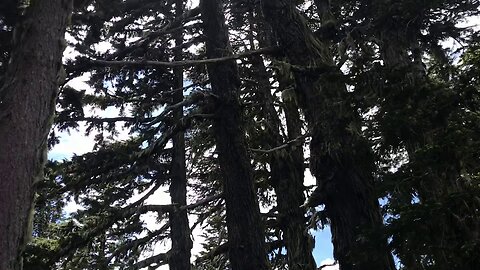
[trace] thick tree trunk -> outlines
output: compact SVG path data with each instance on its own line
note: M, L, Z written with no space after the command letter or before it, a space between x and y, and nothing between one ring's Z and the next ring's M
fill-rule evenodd
M230 262L233 270L248 269L256 269L260 270L269 268L266 255L264 231L255 192L253 174L248 155L239 102L239 91L240 83L236 62L233 60L207 65L212 91L217 97L214 127L218 156L223 177L223 186L226 205L229 255ZM200 4L206 39L207 58L221 57L232 54L228 38L228 30L225 24L225 18L220 0L203 0Z
M283 233L287 255L287 263L290 270L316 270L316 264L312 253L314 245L314 240L306 228L305 209L300 207L305 202L304 189L304 174L305 168L304 164L303 139L288 148L272 152L270 157L271 181L276 193L280 227ZM274 106L274 99L271 92L270 81L270 76L267 70L262 57L257 55L252 57L252 67L258 76L259 92L259 97L263 103L263 116L266 120L266 132L269 136L266 140L270 148L284 144L284 139L280 132L282 125L278 114ZM301 120L295 100L285 90L291 82L277 74L280 88L283 93L283 109L287 126L288 140L298 139L301 135ZM254 12L250 18L250 25L253 29L257 24L257 39L260 47L271 46L272 34L269 25L265 23L261 16L256 16ZM259 3L254 6L255 12L261 13L261 7Z
M304 179L304 161L302 143L296 143L290 148L281 150L273 155L273 160L271 164L272 178L277 196L277 201L279 216L279 222L284 235L286 246L289 269L298 270L316 269L316 264L312 254L314 242L306 227L306 221L304 209L300 206L305 202L303 181ZM289 134L289 139L293 140L300 136L299 129L301 122L299 117L293 125L296 107L290 104L286 104L285 114L287 121L293 124L288 130ZM292 135L297 133L298 136Z
M290 62L295 77L297 96L306 118L312 137L310 148L310 168L317 180L318 187L316 193L317 201L313 204L325 204L325 208L331 223L335 257L339 262L341 270L394 269L393 261L384 241L376 242L362 235L361 231L374 231L380 229L383 224L377 200L373 192L373 178L371 174L373 164L369 155L370 149L367 143L360 135L361 123L359 117L349 103L345 84L341 80L340 71L335 67L328 47L315 37L291 1L283 0L274 1L264 0L262 4L265 17L273 29Z
M271 180L276 194L280 227L284 235L285 245L287 251L288 265L290 270L313 270L317 268L312 254L313 246L313 240L306 229L305 210L300 206L305 202L304 191L304 159L302 142L300 141L290 147L272 152L270 156ZM274 106L274 101L271 92L269 76L261 56L253 56L251 61L253 69L258 76L258 82L259 86L258 93L260 99L263 104L263 116L266 120L266 140L268 147L273 148L285 143L283 137L280 133L281 123L277 112ZM284 111L287 124L288 136L288 140L293 140L301 136L301 120L293 100L284 100L285 107ZM280 82L280 87L285 86L285 82Z
M57 81L57 74L61 68L61 61L65 43L64 36L68 17L71 10L71 0L43 0L39 1L30 1L31 5L15 30L14 47L5 77L4 84L0 90L0 270L21 269L21 254L31 232L27 229L28 225L32 220L34 191L36 182L42 179L43 167L46 157L46 139L52 123L58 86Z
M189 225L188 214L186 210L176 211L171 213L169 218L171 231L171 239L172 243L171 254L169 258L169 264L170 270L187 270L191 269L190 259L191 255L192 242L190 238L190 229ZM184 132L178 132L173 138L173 154L172 163L170 193L172 203L177 204L180 206L186 205L187 187L186 165L185 158L185 141ZM176 49L174 53L174 60L179 61L183 60L182 52L183 36L182 29L174 34ZM179 67L174 69L175 84L174 89L182 89L183 85L183 68ZM182 16L184 9L184 5L182 0L175 1L175 12L177 17ZM178 103L183 101L183 90L177 90L173 95L173 104ZM174 122L180 121L183 116L183 105L174 110Z
M314 241L306 228L305 209L300 207L305 202L304 189L304 173L305 169L303 147L303 140L291 147L285 155L276 155L277 164L272 167L272 177L278 179L276 190L278 204L280 217L280 223L285 236L289 269L303 270L316 269L316 264L312 253L314 246ZM284 110L288 135L288 140L293 140L299 138L302 134L301 130L302 124L297 105L294 99L288 97L288 93L284 93L283 98ZM286 86L284 83L280 82L280 87Z

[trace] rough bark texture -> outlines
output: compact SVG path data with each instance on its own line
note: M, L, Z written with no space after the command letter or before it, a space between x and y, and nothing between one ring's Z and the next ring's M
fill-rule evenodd
M310 148L310 165L312 173L316 177L318 186L316 193L317 200L313 204L325 204L325 209L330 220L334 247L334 255L343 270L394 269L393 261L384 241L375 242L359 234L360 230L374 231L382 227L382 218L380 214L378 202L373 192L372 164L369 155L369 146L360 135L360 119L349 103L345 84L341 80L340 71L334 65L329 48L314 36L303 17L296 11L294 4L286 0L273 1L263 0L262 4L265 17L273 29L292 67L295 79L298 100L304 112L312 137Z
M303 179L304 181L304 161L302 141L300 141L287 148L281 149L270 153L271 181L276 193L280 227L284 235L285 245L287 252L287 261L290 270L312 270L317 268L312 254L313 246L313 240L306 229L305 210L300 207L305 201ZM263 102L263 116L266 120L266 133L269 137L265 138L269 148L273 148L285 143L283 137L280 133L281 123L277 112L274 106L274 101L271 92L269 76L261 56L253 56L251 61L253 69L258 76L258 82L259 86L258 93L259 97ZM301 136L301 121L295 101L287 98L284 109L285 117L287 122L288 140L293 140ZM285 82L280 82L280 87L285 86Z
M246 145L245 134L242 124L241 109L239 103L239 92L240 82L235 60L220 63L208 64L207 67L213 93L217 96L217 100L214 125L214 129L218 155L223 177L223 186L226 205L229 253L230 264L233 270L248 269L256 269L260 270L269 268L266 255L264 232L254 188L253 172L251 168ZM228 38L228 33L220 0L202 0L200 5L206 40L207 58L221 57L232 54Z
M191 269L190 259L191 255L191 249L193 244L190 238L190 230L187 210L178 210L170 213L169 220L170 222L172 246L169 259L169 266L170 270L187 270ZM185 156L185 141L184 132L180 131L173 138L173 151L170 192L172 203L182 206L186 205L187 187L187 182ZM180 48L174 51L174 60L179 61L183 60L181 45L183 42L183 34L181 30L174 34L176 47ZM183 85L183 67L178 67L174 69L175 82L174 89L182 89ZM175 12L178 18L183 14L184 7L183 0L177 0L175 6ZM183 116L183 105L174 110L174 122L180 121ZM183 101L183 91L179 90L173 94L173 105Z
M316 269L316 264L312 253L314 246L314 241L306 228L305 209L300 207L305 201L304 190L304 174L305 168L304 163L303 144L303 140L294 145L283 155L279 155L273 156L278 163L272 167L272 177L278 179L277 185L275 186L280 217L280 223L285 236L289 269L296 270L303 270ZM286 93L283 97L284 110L287 127L288 136L288 140L293 140L301 136L302 122L298 111L298 107L294 99ZM280 88L284 84L280 81Z
M21 253L32 232L27 229L32 217L35 183L42 179L43 166L46 159L46 138L52 123L57 92L57 74L61 67L62 53L64 49L64 37L67 21L71 8L71 0L44 0L40 1L30 1L32 6L28 7L25 14L15 29L14 46L5 77L4 85L0 89L0 270L21 269Z

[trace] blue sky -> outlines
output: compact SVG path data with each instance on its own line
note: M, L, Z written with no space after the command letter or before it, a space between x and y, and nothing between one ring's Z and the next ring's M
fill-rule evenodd
M315 247L313 251L313 254L318 266L323 261L333 258L333 246L331 242L331 234L330 229L328 226L324 228L326 229L316 231L313 235L315 239Z

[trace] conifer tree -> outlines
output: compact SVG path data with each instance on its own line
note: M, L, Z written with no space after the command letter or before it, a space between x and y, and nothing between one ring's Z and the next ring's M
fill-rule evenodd
M212 92L216 97L214 127L214 134L223 178L223 188L226 205L226 215L228 234L228 248L230 262L232 269L269 269L266 256L265 237L255 192L253 174L248 155L243 126L239 98L239 89L240 83L237 66L233 59L222 63L213 63L207 65L209 77L212 87ZM216 58L228 56L231 52L221 1L207 1L203 0L200 4L206 40L206 49L208 58Z
M368 143L360 134L361 124L360 118L353 109L345 84L341 79L343 75L333 61L333 56L326 42L317 38L313 33L302 16L296 9L295 5L287 1L263 1L263 9L266 18L275 32L291 66L295 79L297 94L312 136L310 147L310 168L317 181L318 186L314 197L309 203L314 206L324 203L332 231L335 257L339 262L342 269L394 269L393 261L386 247L386 240L373 244L372 239L362 237L359 229L374 231L382 228L382 222L377 199L374 194L372 170L373 166ZM368 245L371 249L368 254L358 255ZM322 10L318 13L329 13Z
M71 8L71 1L36 1L20 9L15 25L15 31L12 35L12 48L8 53L9 61L1 63L7 66L0 85L0 136L1 140L0 163L0 182L2 186L0 193L0 233L2 237L0 241L0 269L22 269L22 252L30 238L34 196L36 186L42 179L43 166L46 161L46 138L52 122L57 92L62 72L62 54L65 47L64 35ZM4 17L1 24L8 23L8 18ZM17 13L10 8L5 12Z

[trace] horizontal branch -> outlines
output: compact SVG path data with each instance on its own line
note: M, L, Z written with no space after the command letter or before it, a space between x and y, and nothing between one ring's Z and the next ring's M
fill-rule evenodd
M267 150L259 149L250 149L250 151L260 153L266 154L274 152L282 149L287 148L296 143L300 141L306 137L306 135L302 135L298 137L289 141L288 141L281 145Z
M190 210L196 208L196 207L204 205L210 202L214 201L223 197L223 193L218 194L214 195L211 196L198 201L195 203L181 207L180 206L180 210Z
M199 60L190 60L170 62L154 61L147 60L133 61L112 61L104 60L88 59L89 62L98 66L118 66L141 67L171 67L169 68L178 67L186 67L199 65L204 64L218 63L230 60L244 58L254 55L263 54L275 53L279 49L276 47L267 47L256 50L249 51L238 54L231 55L223 57Z
M132 210L134 210L133 212L142 214L148 212L154 212L163 213L170 212L174 211L177 206L176 204L169 204L167 205L144 205L136 209L133 208Z
M158 30L151 32L146 33L144 37L140 39L138 43L143 44L147 40L153 40L153 39L165 34L174 32L178 30L183 29L183 27L186 27L181 23L184 22L189 21L197 17L200 13L200 9L198 7L187 11L183 14L177 18L175 20L164 25Z
M180 206L180 208L178 204L155 205L144 205L138 208L133 208L126 210L128 211L124 213L124 215L128 215L136 213L157 212L163 213L175 211L191 210L197 207L202 206L212 201L219 199L223 197L223 193L219 193L221 194L214 195L198 201L192 204L188 205ZM128 206L125 208L129 208Z

